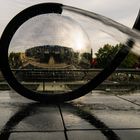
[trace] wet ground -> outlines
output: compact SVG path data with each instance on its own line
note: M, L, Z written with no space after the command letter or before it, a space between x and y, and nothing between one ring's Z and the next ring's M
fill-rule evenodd
M26 99L22 98L12 91L0 91L0 140L32 140L69 140L140 140L140 93L139 91L132 93L117 94L113 94L108 92L94 91L86 96L80 98L72 102L67 103L58 105L44 104L37 103Z

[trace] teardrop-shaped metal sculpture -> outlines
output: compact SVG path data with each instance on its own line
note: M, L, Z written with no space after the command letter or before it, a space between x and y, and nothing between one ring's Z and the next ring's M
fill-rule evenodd
M21 95L30 99L42 102L62 102L72 100L82 96L94 89L108 77L119 65L124 59L132 48L138 48L140 41L140 34L137 32L101 15L80 9L56 3L45 3L41 4L35 5L24 10L12 19L5 29L1 37L0 52L0 64L3 75L11 87ZM94 55L98 50L99 48L108 43L114 45L118 43L122 43L122 46L116 55L110 57L110 61L105 66L103 70L99 69L94 69Z

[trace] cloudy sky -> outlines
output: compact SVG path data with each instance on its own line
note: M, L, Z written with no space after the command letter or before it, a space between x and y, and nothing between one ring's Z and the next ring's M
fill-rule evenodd
M21 11L26 8L32 5L45 2L52 2L63 3L61 4L72 6L86 10L103 15L129 27L132 28L133 25L138 13L140 7L140 3L139 0L119 0L115 1L111 0L0 0L1 4L0 5L0 33L1 35L5 27L12 18ZM97 42L99 40L94 37L92 40L94 44L93 47L94 45L95 52L98 50L99 46L103 46L101 45L104 44L104 38L108 38L108 40L108 41L113 40L107 37L109 36L108 35L101 33L98 34L102 38L100 42L100 44ZM19 36L17 33L16 41L13 41L13 45L15 48L16 50L19 46L19 45L15 45L21 43L21 45L28 46L24 44L27 43L27 37L31 42L31 39L27 36L23 37L25 38L23 39L20 34L20 38L17 36ZM32 28L35 30L30 31L30 33L34 31L36 32L35 28ZM20 42L21 38L24 43L23 43ZM111 43L114 43L114 39L112 42L108 42ZM93 32L92 32L88 34L93 34ZM89 29L89 33L91 30L92 29ZM26 31L25 35L27 33ZM32 36L29 34L28 34L28 35ZM29 40L28 43L29 45ZM96 36L97 37L97 33Z
M132 27L132 26L137 15L138 11L140 7L140 1L138 0L0 0L0 34L1 34L6 25L10 20L13 17L19 12L27 7L28 7L34 4L45 2L57 2L72 6L78 7L86 10L93 11L93 12L101 14L121 23L127 26Z

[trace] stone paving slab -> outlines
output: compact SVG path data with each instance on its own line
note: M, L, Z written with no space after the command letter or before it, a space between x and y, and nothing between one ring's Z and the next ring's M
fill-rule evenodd
M13 90L7 90L3 91L0 91L0 104L3 103L7 103L7 105L11 103L15 103L21 105L19 104L25 103L23 104L31 103L35 103L35 101L30 100L20 95Z
M38 139L42 140L51 139L65 139L64 131L66 131L67 136L69 140L88 140L92 139L96 140L102 140L106 139L113 140L140 140L140 106L123 99L123 98L128 99L134 99L139 102L140 94L122 95L116 96L103 93L95 91L85 96L65 104L60 105L62 113L63 118L61 118L61 113L57 105L45 105L41 104L28 100L24 99L21 97L10 93L12 91L5 91L0 93L0 140L7 140L9 139L3 139L2 134L10 134L9 137L10 140L34 139L34 140Z
M3 91L1 92L0 93L0 130L3 130L5 125L10 119L18 110L19 106L17 104L17 107L15 103L15 106L13 103L12 105L11 99L9 95L9 91Z
M23 119L23 120L19 122L17 126L15 126L13 130L16 131L51 131L64 130L63 124L62 121L58 107L50 105L46 106L40 106L39 104L39 106L35 104L34 103L32 107L31 105L31 108L34 108L29 111L29 115ZM24 114L26 112L25 110ZM30 106L29 108L30 109Z
M87 94L87 95L77 99L73 101L76 105L87 106L88 108L92 108L96 110L129 110L127 111L132 110L139 110L140 108L139 106L131 103L127 101L121 99L112 94L108 94L107 92L100 93L99 91L94 91L91 93ZM137 97L137 98L139 97L140 99L140 93ZM127 95L126 96L127 98ZM133 98L133 95L132 96Z
M9 131L51 131L64 130L63 124L62 121L60 114L60 113L57 107L47 106L49 107L42 107L44 108L39 107L35 108L37 110L31 109L29 112L30 107L28 108L25 107L17 111L10 110L12 109L10 108L0 108L0 109L2 113L0 113L0 130L5 129Z
M96 129L95 127L83 118L80 116L83 115L79 113L81 112L77 110L78 109L73 106L68 104L68 105L61 106L63 116L66 128L66 129L70 130L83 129Z
M91 109L87 107L73 107L72 105L72 107L62 107L62 110L66 127L68 130L79 129L109 129L120 129L139 128L140 130L140 111L121 111L105 110L101 110ZM68 108L72 108L70 109ZM73 111L72 109L73 108Z
M90 94L75 100L70 104L65 105L61 107L66 127L68 130L79 129L103 129L101 128L110 129L118 129L123 128L121 129L128 128L140 128L140 106L136 105L125 100L123 100L113 95L109 95L94 93L95 94Z
M109 134L108 132L108 134L102 131L96 130L90 130L86 131L82 130L77 130L79 131L69 131L67 132L68 138L70 140L139 140L140 138L140 130L114 130L112 134L111 133Z
M140 105L140 91L138 92L133 94L121 95L117 95L117 96L125 99L132 102L137 104Z
M115 130L114 132L118 135L121 140L140 140L140 128L139 130L133 129L135 130Z
M92 130L88 131L84 131L78 130L80 131L69 131L67 132L68 138L70 140L107 140L105 136L99 131L95 130L97 131Z
M17 109L15 109L11 107L10 108L8 107L5 108L4 106L2 107L0 107L0 129L1 131L9 119L13 116L16 110Z
M105 124L111 129L120 129L139 128L140 130L140 110L139 112L133 111L93 111L95 112L91 115L95 115L101 122L105 122L103 123Z
M12 133L10 136L9 140L65 140L65 136L63 132L25 132L27 133L23 132L25 133Z
M55 105L45 105L41 104L28 100L27 100L22 97L20 99L20 96L15 94L14 98L10 95L12 91L4 91L0 96L0 111L3 113L0 113L0 129L7 129L11 131L49 131L64 130L64 129L61 116L59 110L59 108Z

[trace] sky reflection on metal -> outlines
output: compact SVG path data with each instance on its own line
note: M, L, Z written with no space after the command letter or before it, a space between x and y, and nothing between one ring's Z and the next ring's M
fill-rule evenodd
M90 41L87 34L86 33L82 28L80 25L80 24L70 17L56 14L44 14L32 18L24 23L17 31L12 39L11 44L10 42L9 52L25 52L25 50L30 48L31 47L45 45L58 45L71 48L75 51L81 51L79 52L89 51L90 49Z

